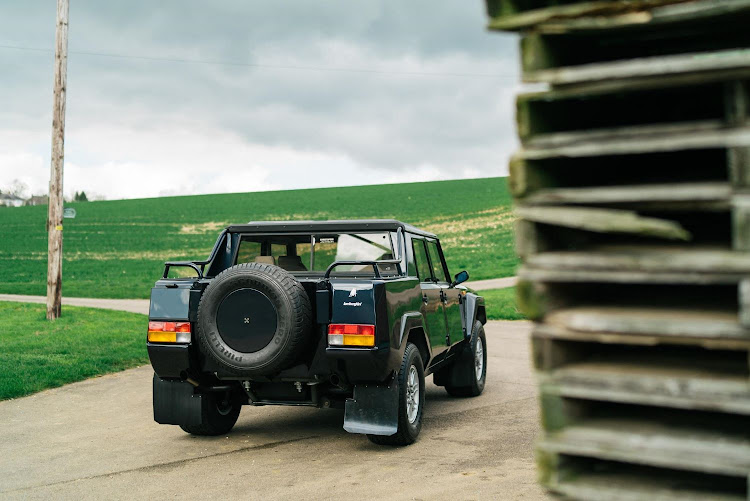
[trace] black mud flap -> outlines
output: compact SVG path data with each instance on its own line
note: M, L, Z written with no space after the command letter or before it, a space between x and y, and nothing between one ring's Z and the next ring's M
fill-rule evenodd
M353 398L348 398L345 405L344 428L347 432L356 433L389 436L398 432L398 415L399 399L398 382L394 376L389 385L355 385Z
M194 394L193 386L186 382L163 380L154 374L153 383L153 404L154 420L159 424L186 425L194 426L202 424L202 399L200 394Z

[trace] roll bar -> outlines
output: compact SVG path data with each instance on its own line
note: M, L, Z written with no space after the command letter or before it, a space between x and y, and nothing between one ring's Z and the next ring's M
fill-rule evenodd
M204 274L205 266L213 261L218 253L222 242L228 231L226 228L220 234L207 260L201 261L180 261L166 262L164 271L163 278L167 279L170 268L175 267L188 267L193 269L198 275L200 279L204 278Z

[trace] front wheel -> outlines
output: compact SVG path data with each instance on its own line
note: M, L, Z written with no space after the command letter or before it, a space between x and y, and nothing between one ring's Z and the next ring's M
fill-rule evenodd
M474 326L474 331L466 352L449 368L456 373L449 376L445 385L446 390L451 396L468 397L474 397L480 395L483 391L485 386L487 370L487 348L485 332L482 323L477 321Z
M420 353L416 345L409 343L405 351L398 377L399 400L398 417L398 431L392 436L368 435L369 440L380 445L394 445L401 446L408 445L416 441L422 426L425 388L424 369Z
M201 424L197 425L179 425L184 431L193 435L206 436L213 436L226 434L232 429L238 419L241 409L241 405L233 399L229 393L208 392L201 395Z

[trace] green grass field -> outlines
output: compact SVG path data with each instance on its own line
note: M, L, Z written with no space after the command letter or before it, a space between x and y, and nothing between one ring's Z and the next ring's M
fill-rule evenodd
M210 251L220 230L229 223L242 223L252 220L276 220L368 218L396 218L433 232L441 237L451 273L467 269L473 279L494 278L513 275L517 262L513 249L511 201L505 178L484 179L388 185L217 195L209 195L65 204L78 210L76 219L66 219L64 229L63 295L72 297L147 298L151 287L163 270L163 262L167 260L204 259ZM0 209L0 293L44 295L46 290L47 206Z
M482 295L485 299L486 311L488 320L522 320L526 318L517 308L515 298L515 287L509 288L478 291L478 294Z
M99 375L142 365L148 362L145 342L147 319L144 315L87 308L63 306L63 316L54 322L48 322L45 317L45 305L0 302L0 400L17 397Z

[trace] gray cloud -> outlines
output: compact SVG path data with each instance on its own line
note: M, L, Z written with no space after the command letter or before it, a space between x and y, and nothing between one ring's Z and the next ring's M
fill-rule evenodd
M351 183L370 178L365 173L388 173L389 179L399 180L399 173L428 166L434 177L463 177L468 172L489 176L505 174L505 160L515 146L513 127L513 93L518 89L514 38L486 33L482 0L352 2L340 0L320 2L298 0L262 1L151 1L111 2L76 0L71 7L67 161L82 169L108 169L107 165L143 164L151 151L141 150L136 158L132 142L148 143L160 160L151 167L169 169L169 148L181 148L178 138L165 136L184 125L192 128L191 142L206 140L206 148L214 147L217 165L226 154L238 169L254 155L238 151L244 145L346 160L350 168L361 170ZM0 130L26 133L31 139L0 148L0 187L18 172L12 162L29 149L39 157L28 171L33 186L45 185L51 102L52 54L0 48L0 63L9 70L0 75ZM0 44L52 48L54 38L54 0L29 0L0 4ZM81 52L239 63L234 65L147 60L86 55ZM103 142L116 135L133 141L112 141L112 149L90 145L82 140L100 128ZM306 178L302 174L267 187L298 188ZM330 179L320 185L348 184L333 178L335 170L325 171L325 159L317 164ZM374 70L378 73L298 69L302 67ZM231 143L235 153L223 151L221 141ZM226 191L242 191L253 187L231 185ZM110 196L138 196L113 190ZM164 134L161 144L153 134ZM200 184L186 190L202 191Z

